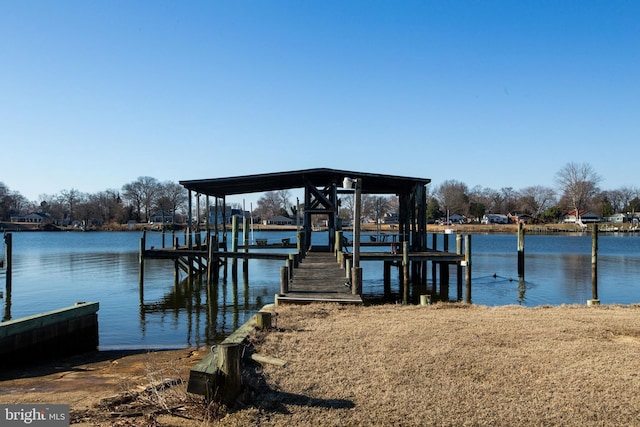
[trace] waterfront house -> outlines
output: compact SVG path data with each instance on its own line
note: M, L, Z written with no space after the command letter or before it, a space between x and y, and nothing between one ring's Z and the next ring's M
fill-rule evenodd
M509 218L507 215L501 214L485 214L482 219L481 222L483 224L508 224L509 222Z
M570 210L563 216L563 223L579 223L580 221L583 223L594 223L602 221L599 216L593 212L587 211L582 210L578 212L578 217L576 218L575 210Z
M281 216L280 215L264 220L263 223L265 225L293 225L295 224L295 220L287 217Z
M10 218L11 222L34 223L50 223L51 219L49 215L44 214L40 213L30 213L26 215L13 216Z
M149 221L151 223L161 223L170 224L174 222L173 215L169 212L160 210L154 213L150 216Z

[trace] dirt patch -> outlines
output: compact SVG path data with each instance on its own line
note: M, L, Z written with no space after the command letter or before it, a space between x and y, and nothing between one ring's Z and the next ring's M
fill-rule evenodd
M27 367L5 370L0 373L0 403L17 403L70 404L71 424L92 426L131 425L161 425L190 426L201 422L204 411L201 397L187 394L186 387L190 368L202 358L206 350L187 349L167 351L104 351L87 354L32 367Z

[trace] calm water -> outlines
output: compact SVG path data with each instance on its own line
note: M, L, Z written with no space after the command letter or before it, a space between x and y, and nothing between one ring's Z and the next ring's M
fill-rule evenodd
M5 294L1 301L3 318L17 318L72 305L78 301L96 301L100 302L99 321L101 348L167 348L216 343L243 323L264 304L271 303L279 289L279 271L283 261L250 260L248 278L242 275L242 262L239 262L239 278L234 281L230 271L226 279L221 276L218 287L209 293L203 281L182 281L175 286L173 263L167 260L145 260L145 292L140 292L138 281L138 253L141 234L132 232L13 233L13 288L10 301ZM584 303L591 298L591 236L577 235L527 235L525 244L526 264L526 281L519 285L517 279L516 235L472 235L473 268L472 293L474 303L486 305L521 304L527 306ZM601 234L599 241L599 298L603 304L627 304L640 302L640 236L617 236ZM374 297L383 294L383 268L380 262L363 262L364 296ZM295 232L255 232L254 237L277 242L284 237L295 239ZM162 247L160 233L147 233L147 246ZM455 299L455 273L451 272L451 297ZM4 291L5 278L3 269L0 273L0 290ZM393 274L392 290L398 292L397 274ZM325 233L318 234L313 243L320 244ZM455 248L455 236L450 234L450 248Z

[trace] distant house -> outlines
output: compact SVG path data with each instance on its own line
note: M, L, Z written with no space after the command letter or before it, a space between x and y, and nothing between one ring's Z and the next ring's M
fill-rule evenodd
M295 224L295 220L293 219L282 216L274 216L274 217L264 220L263 223L265 225L291 225Z
M622 223L627 222L627 214L618 213L608 217L604 217L603 220L604 222L613 223Z
M576 216L575 210L570 210L563 216L563 223L595 223L601 221L600 217L596 214L592 212L589 212L582 210L578 212L580 214Z
M233 216L237 216L241 218L246 218L250 219L251 215L249 211L244 211L241 209L234 209L227 207L226 208L223 213L220 207L218 211L216 216L215 208L211 208L209 212L209 224L228 224L232 223Z
M385 213L381 221L381 223L386 224L398 224L399 222L397 213Z
M507 215L501 214L485 214L482 219L481 222L483 224L508 224L509 222L509 218Z
M522 222L522 223L526 223L530 221L533 217L531 215L524 213L517 213L513 214L509 214L508 216L511 221L515 223Z
M50 223L51 219L48 215L39 213L29 213L31 214L14 216L10 217L11 222L34 223Z
M151 223L162 223L169 224L173 223L174 217L173 219L173 215L169 212L163 211L162 210L154 213L150 216L149 221Z
M454 214L449 216L449 220L451 224L465 224L467 221L466 217L462 215L458 214Z

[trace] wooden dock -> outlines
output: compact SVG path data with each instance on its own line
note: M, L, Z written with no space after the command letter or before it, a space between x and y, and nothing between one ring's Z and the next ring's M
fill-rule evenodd
M293 277L289 282L287 293L277 295L277 303L296 303L329 302L352 304L363 304L361 295L353 295L344 269L338 263L334 254L329 252L309 252L302 262L294 270Z

